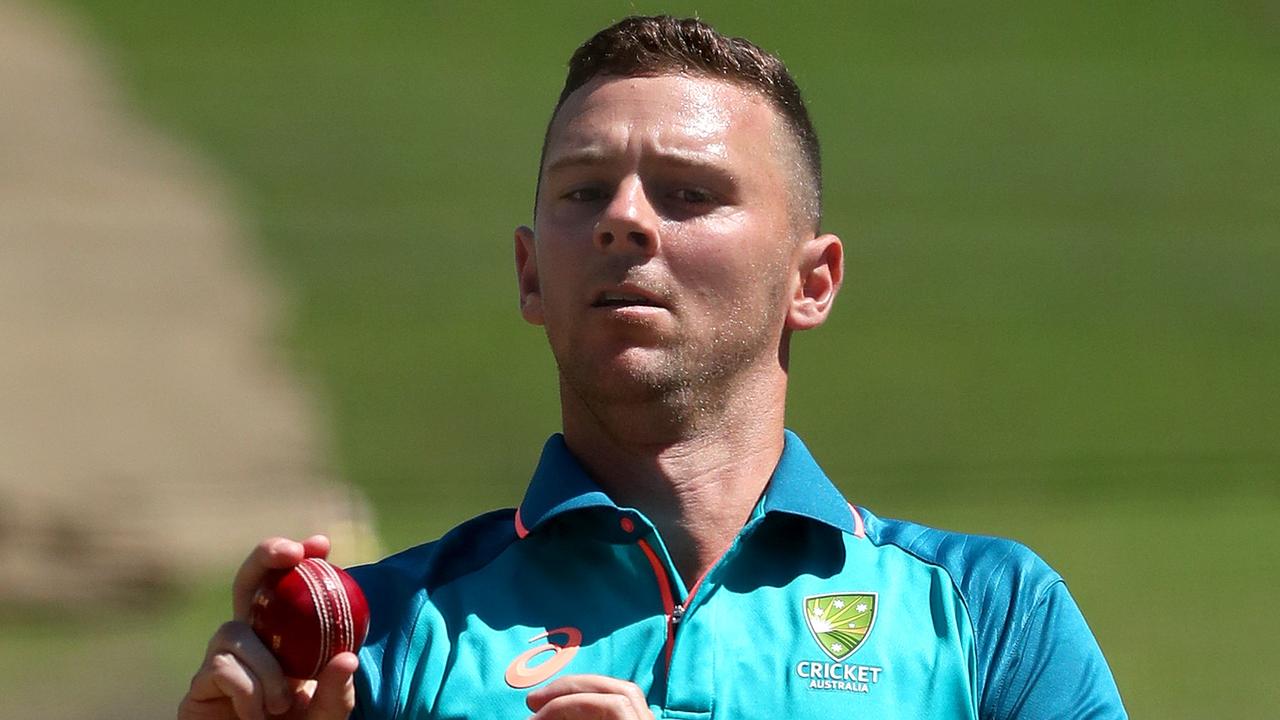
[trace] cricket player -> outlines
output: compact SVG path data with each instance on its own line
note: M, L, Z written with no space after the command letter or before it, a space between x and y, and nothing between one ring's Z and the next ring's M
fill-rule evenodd
M266 540L246 560L234 584L235 619L218 630L178 712L182 720L287 716L315 718L534 718L542 720L682 718L1124 718L1126 713L1103 655L1061 578L1031 551L1011 541L951 533L879 517L843 497L796 435L783 428L791 336L825 322L844 279L842 240L822 230L819 146L796 84L778 59L745 40L725 37L698 20L633 16L597 34L576 51L545 137L532 226L515 229L514 252L520 311L528 322L543 327L558 366L563 428L547 441L520 506L471 519L442 538L353 571L371 602L372 629L363 650L334 657L316 683L291 683L245 623L252 589L267 571L329 552L326 538Z

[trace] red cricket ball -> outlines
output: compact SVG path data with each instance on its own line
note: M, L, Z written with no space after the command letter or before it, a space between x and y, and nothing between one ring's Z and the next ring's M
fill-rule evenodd
M349 574L319 558L307 558L294 568L270 573L256 591L251 608L250 622L255 632L278 660L286 676L301 679L315 678L331 658L342 652L358 650L367 635L369 624L368 603L359 586Z

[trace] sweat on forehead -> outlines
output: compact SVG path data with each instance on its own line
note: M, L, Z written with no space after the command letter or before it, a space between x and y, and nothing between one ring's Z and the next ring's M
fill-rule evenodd
M586 168L619 168L633 165L642 174L657 170L687 172L686 179L711 175L727 179L737 177L733 184L768 185L767 194L777 198L785 194L792 183L787 159L794 155L782 148L789 141L779 129L779 120L766 101L754 93L731 84L681 76L660 76L641 78L597 78L579 90L563 105L549 132L543 170L544 178L551 188L564 171Z
M766 100L747 88L717 80L673 74L669 75L634 77L599 76L573 93L560 108L549 127L547 157L548 162L566 140L579 136L585 127L597 127L604 118L605 126L620 134L628 127L642 120L660 134L665 133L693 145L722 142L723 136L731 127L762 135L777 135L782 123Z

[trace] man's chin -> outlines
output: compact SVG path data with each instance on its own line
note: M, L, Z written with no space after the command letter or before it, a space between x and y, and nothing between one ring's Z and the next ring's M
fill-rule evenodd
M580 397L593 401L626 404L659 401L664 397L687 387L689 383L689 373L678 368L668 358L656 357L654 352L629 352L593 363L580 357L567 365L561 365L561 382Z

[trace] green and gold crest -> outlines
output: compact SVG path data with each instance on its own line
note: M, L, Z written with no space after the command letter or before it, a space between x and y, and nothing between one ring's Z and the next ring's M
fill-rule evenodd
M829 657L836 661L842 661L859 648L871 631L875 619L877 599L877 593L839 593L806 597L804 601L804 611L806 622L815 639Z

